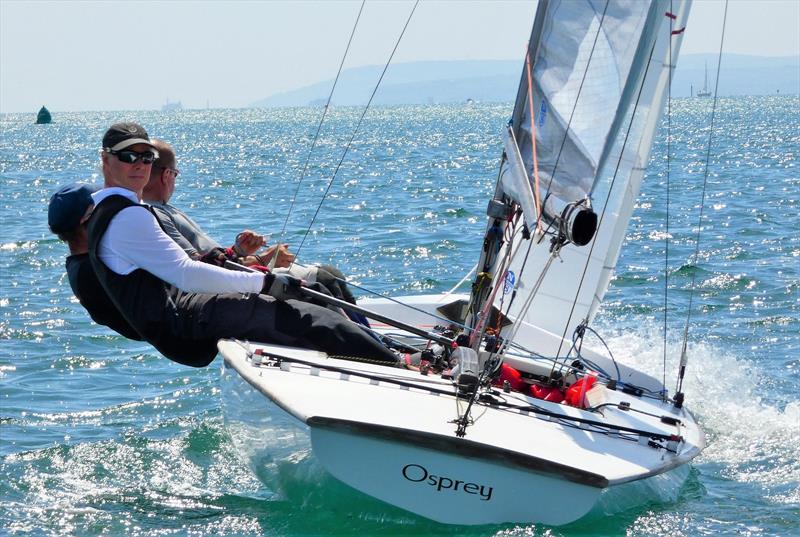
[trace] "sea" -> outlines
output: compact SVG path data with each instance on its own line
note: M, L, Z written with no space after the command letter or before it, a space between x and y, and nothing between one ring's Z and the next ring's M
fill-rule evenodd
M127 340L92 322L71 293L63 266L68 248L47 230L47 200L59 186L75 181L101 183L99 144L106 128L116 121L135 120L176 147L180 172L172 201L226 246L244 228L270 235L269 243L286 242L302 261L337 265L357 287L356 295L404 295L449 291L477 262L502 150L500 134L512 111L511 103L370 107L356 133L360 108L332 107L310 154L323 108L53 113L53 124L34 125L35 114L3 114L0 123L0 535L252 536L349 535L563 536L584 535L669 536L723 535L800 536L800 100L796 95L720 98L711 127L713 99L674 99L658 131L646 177L627 234L615 276L594 326L616 358L666 378L673 392L684 337L687 345L686 403L707 433L707 448L692 464L684 481L660 491L608 498L603 508L570 525L508 524L472 527L442 525L379 502L341 484L315 464L284 473L280 486L267 487L241 456L221 413L220 358L199 370L172 363L146 344Z

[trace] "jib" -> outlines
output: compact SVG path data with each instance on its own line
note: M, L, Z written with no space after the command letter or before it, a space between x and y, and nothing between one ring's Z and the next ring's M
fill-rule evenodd
M483 501L488 501L492 498L493 487L436 475L429 473L425 467L417 464L407 464L402 470L403 477L409 481L417 483L424 483L435 488L438 493L444 490L450 490L455 492L461 491L467 494L479 495Z

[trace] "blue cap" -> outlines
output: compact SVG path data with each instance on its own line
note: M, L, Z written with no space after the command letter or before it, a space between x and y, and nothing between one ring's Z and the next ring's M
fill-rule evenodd
M91 194L99 190L98 186L76 183L61 187L50 199L48 210L48 224L53 233L58 234L72 231L77 227L89 206L94 203Z

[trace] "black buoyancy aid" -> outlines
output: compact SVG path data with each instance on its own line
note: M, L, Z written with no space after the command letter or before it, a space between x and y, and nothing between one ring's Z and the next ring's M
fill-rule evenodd
M119 334L129 339L142 341L141 335L127 321L114 304L100 283L91 264L88 253L70 255L66 261L66 268L69 282L74 294L84 308L89 314L92 320L101 325L107 326Z
M98 257L99 244L111 221L122 210L131 206L149 207L135 203L123 196L111 195L103 200L96 206L88 223L89 253L92 265L99 281L115 305L132 327L162 354L173 361L189 366L200 367L208 365L217 354L216 340L188 337L178 334L171 317L175 316L180 290L142 269L137 269L126 275L117 274L106 266Z

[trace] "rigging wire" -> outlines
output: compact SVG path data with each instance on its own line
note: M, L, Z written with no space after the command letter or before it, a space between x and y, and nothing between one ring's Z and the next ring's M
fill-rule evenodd
M333 84L321 116L310 148L307 154L305 162L295 191L282 228L279 237L277 244L282 242L286 228L298 196L301 185L306 175L310 159L316 145L336 87L357 28L366 0L363 0L357 16L347 44L346 49L343 55Z
M453 287L448 291L443 294L449 295L454 293L459 287L469 280L475 270L476 271L478 264L477 266L477 262L464 277Z
M295 254L297 260L301 250L328 194L343 162L357 134L365 116L372 102L404 35L406 31L420 0L416 0L390 55L364 109L358 121L329 182L318 206L306 230L302 240Z
M569 425L596 432L636 435L659 440L672 440L672 436L659 431L648 430L610 422L603 422L588 418L546 408L526 401L520 404L492 397L488 400L481 398L472 398L465 413L460 416L470 421L469 405L477 405L502 411L504 410L515 411L535 418L558 422L563 425ZM274 355L256 355L247 342L235 340L247 353L248 361L258 368L266 364L261 360L279 364L283 363L349 375L391 385L423 391L440 396L449 396L458 399L462 397L453 383L448 386L433 380L420 382L419 380L396 375L388 376L343 366L333 365L288 356ZM369 363L369 361L355 357L347 357L332 355L328 357ZM259 356L259 362L253 362L253 355Z
M671 92L672 76L673 70L672 41L670 38L669 43L669 64L667 96L667 148L666 171L666 205L665 228L664 281L663 335L662 378L662 385L666 387L667 338L668 340L668 299L669 277L669 250L670 240L669 227L670 205L671 138L672 134L671 127L672 112L671 107ZM670 19L670 35L672 35L675 20L673 15ZM670 14L674 13L673 4L672 0L670 2Z
M464 324L440 315L435 314L423 309L401 301L387 294L383 294L334 275L330 274L331 279L346 285L363 291L373 296L387 300L405 308L418 312L442 322L446 325L453 325L469 332L473 329ZM294 263L301 267L306 267L309 265L303 265L299 263ZM451 294L457 288L454 288L445 295ZM463 280L456 287L460 286Z
M695 243L695 250L691 266L696 267L699 255L702 226L704 211L709 169L710 156L713 137L715 116L718 99L718 89L722 55L725 34L728 5L728 0L725 3L722 27L713 100L710 123L702 190ZM696 288L696 270L692 270L692 274L686 320L684 328L676 395L681 393L688 358L686 353L689 327L691 317L694 293Z

